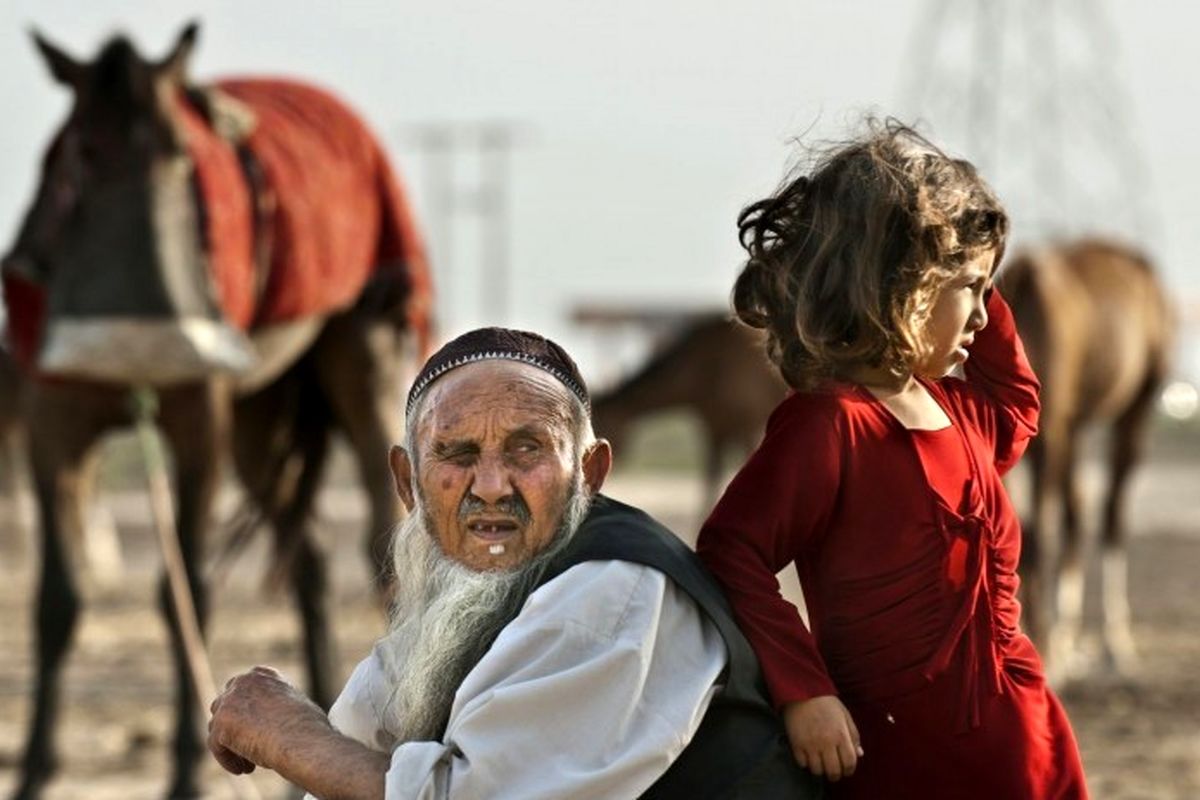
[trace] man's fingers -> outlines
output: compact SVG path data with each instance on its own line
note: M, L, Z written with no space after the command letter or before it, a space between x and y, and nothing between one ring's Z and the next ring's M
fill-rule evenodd
M252 668L251 672L263 676L286 682L282 674L275 669L271 667L263 665L258 665Z
M251 762L218 743L210 741L210 750L221 767L233 774L246 774L255 770L255 765Z

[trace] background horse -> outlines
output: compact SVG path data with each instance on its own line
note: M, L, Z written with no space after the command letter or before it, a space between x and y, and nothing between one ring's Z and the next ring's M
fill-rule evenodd
M731 451L738 459L744 458L762 438L767 418L788 389L766 356L758 333L721 315L713 314L692 322L632 375L593 399L593 419L597 434L610 439L619 453L629 426L647 415L671 409L683 409L696 416L705 438L705 510L709 509L720 491L724 459Z
M43 560L37 607L37 688L17 797L36 797L56 766L53 730L59 703L59 678L82 604L72 535L83 529L83 503L100 437L131 422L130 387L153 386L159 399L158 426L174 456L177 532L202 627L208 598L200 568L222 455L231 444L235 466L251 500L273 529L302 618L311 693L327 708L337 688L325 606L326 568L307 527L333 428L348 435L371 503L369 548L377 574L383 579L388 529L400 515L385 452L400 437L404 356L417 338L419 350L428 350L430 287L422 250L403 195L377 142L356 116L325 92L283 80L230 80L199 88L185 79L197 27L190 25L163 60L144 60L123 36L111 39L92 62L79 62L35 34L36 42L55 79L74 94L70 115L48 147L35 200L2 267L14 353L32 378L25 387L23 412L41 526ZM174 613L168 613L178 684L171 797L195 797L204 739ZM164 586L163 609L173 611Z
M1142 455L1155 401L1167 373L1172 337L1171 307L1150 263L1136 251L1110 243L1092 240L1020 253L1009 262L999 276L1001 289L1011 306L1028 356L1042 384L1039 432L1027 454L1032 484L1030 513L1024 524L1023 579L1027 594L1025 624L1044 649L1049 668L1061 674L1075 650L1082 620L1085 570L1081 550L1081 513L1078 475L1082 434L1089 425L1103 425L1109 432L1108 482L1104 499L1101 530L1102 646L1108 665L1123 673L1136 665L1127 592L1127 529L1125 509L1130 474Z

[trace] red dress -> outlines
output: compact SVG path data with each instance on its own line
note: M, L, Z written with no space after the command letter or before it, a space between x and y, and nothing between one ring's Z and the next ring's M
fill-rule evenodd
M1039 386L1025 356L1007 305L994 291L988 305L990 324L977 335L965 368L966 380L948 378L924 384L953 424L943 431L909 431L863 387L841 384L822 391L790 394L770 416L764 441L733 481L699 533L698 552L723 585L743 629L758 654L773 698L778 705L836 693L855 719L865 753L852 777L830 784L834 798L1030 799L1087 797L1076 741L1061 705L1045 683L1042 666L1030 640L1020 630L1017 598L1020 527L1000 478L1017 460L1036 431ZM795 607L781 597L775 573L794 562L805 596L811 627L805 627Z

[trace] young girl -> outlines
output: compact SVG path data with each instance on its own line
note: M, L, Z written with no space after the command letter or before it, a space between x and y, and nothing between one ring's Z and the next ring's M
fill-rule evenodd
M800 765L830 780L832 796L860 798L1082 798L1087 792L1074 737L1061 705L1048 688L1034 646L1020 630L1017 595L1020 528L999 477L1017 461L1036 430L1039 390L1004 300L991 289L992 272L1002 256L1008 224L1003 208L969 163L949 158L910 129L892 123L872 125L869 134L824 156L810 173L743 211L738 224L748 259L733 292L739 319L768 333L768 353L794 391L773 413L762 444L729 487L699 534L698 551L722 583L762 666ZM781 596L775 573L794 562L806 598L809 626ZM949 375L961 365L966 380Z

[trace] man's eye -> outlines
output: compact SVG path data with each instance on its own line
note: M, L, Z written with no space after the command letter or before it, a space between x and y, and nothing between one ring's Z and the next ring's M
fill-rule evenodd
M476 454L474 450L464 448L462 449L448 449L437 453L437 457L444 462L452 464L456 466L469 466L475 459Z

